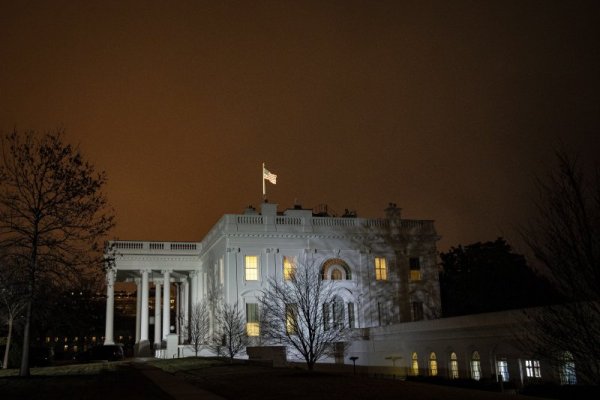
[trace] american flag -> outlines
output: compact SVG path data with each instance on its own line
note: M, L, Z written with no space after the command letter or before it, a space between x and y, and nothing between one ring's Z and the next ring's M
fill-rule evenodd
M269 181L270 183L275 184L276 184L277 175L274 174L269 171L265 168L263 166L263 179L265 179Z

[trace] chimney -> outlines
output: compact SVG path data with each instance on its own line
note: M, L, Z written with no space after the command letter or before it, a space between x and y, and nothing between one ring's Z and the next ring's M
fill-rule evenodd
M402 209L397 207L396 203L389 203L387 208L385 210L385 214L387 219L392 220L400 220L401 218L401 211Z

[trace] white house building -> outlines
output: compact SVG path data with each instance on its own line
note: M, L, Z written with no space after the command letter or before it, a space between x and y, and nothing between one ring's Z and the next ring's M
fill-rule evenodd
M158 348L172 330L179 331L179 326L170 310L174 299L179 319L187 320L192 305L202 300L214 299L231 304L237 304L248 312L248 323L253 323L259 292L266 287L269 278L281 279L290 265L302 258L318 265L324 279L338 280L338 297L343 304L344 323L351 328L365 328L439 317L441 308L436 257L436 243L439 238L432 221L401 219L401 210L392 203L386 210L386 219L365 219L352 216L340 217L317 216L311 211L297 206L278 214L276 204L262 203L260 213L251 208L238 215L224 215L201 242L163 242L117 241L111 243L110 263L107 269L107 300L105 344L114 344L114 281L136 282L137 286L136 351L140 354L150 354L150 348ZM150 294L154 285L154 314L150 315ZM150 331L151 324L154 328L152 345Z
M175 348L186 340L180 322L188 320L192 305L204 300L212 304L221 303L236 304L245 311L248 328L257 323L258 297L271 278L283 280L292 265L300 261L317 263L322 279L336 280L336 312L330 313L334 323L343 322L345 326L360 332L350 344L348 353L363 366L393 366L401 369L401 374L512 381L518 386L541 379L570 384L577 382L574 360L567 352L563 364L557 368L523 351L516 338L529 328L521 310L439 319L441 312L436 243L439 239L433 221L401 219L401 210L391 203L385 211L385 219L363 219L347 213L342 217L331 217L296 206L278 214L276 204L263 203L259 212L250 207L242 214L224 215L200 242L111 241L107 254L107 292L105 344L114 344L114 282L120 281L137 283L136 350L137 355L164 354L166 348Z

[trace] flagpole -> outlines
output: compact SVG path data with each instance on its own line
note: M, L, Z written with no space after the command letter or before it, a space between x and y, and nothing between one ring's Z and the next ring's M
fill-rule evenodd
M263 197L263 201L267 200L266 199L266 189L264 172L265 168L265 164L263 161L262 165L262 169L261 173L262 177L262 183Z

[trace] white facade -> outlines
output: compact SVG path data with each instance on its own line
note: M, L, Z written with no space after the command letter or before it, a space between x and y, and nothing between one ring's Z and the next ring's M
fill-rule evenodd
M325 279L338 279L338 294L344 304L345 324L353 328L368 328L415 320L437 318L441 311L436 255L436 243L439 238L431 221L401 219L400 210L393 205L388 208L384 219L314 217L312 211L294 207L278 215L275 204L263 203L260 214L249 208L244 214L223 216L200 243L117 241L111 243L110 262L107 272L107 312L105 344L113 343L114 295L112 281L134 281L138 286L138 297L136 337L138 354L149 354L151 347L158 348L173 329L179 334L181 343L185 341L185 332L179 332L179 325L170 311L174 299L179 319L187 320L192 304L204 300L237 304L245 311L247 304L257 303L261 290L265 289L269 278L283 279L284 260L317 263ZM154 336L154 347L149 342L149 289L155 285Z
M218 303L237 304L243 312L256 306L262 290L266 289L270 279L284 280L286 259L296 263L314 263L319 267L322 278L336 280L336 305L343 303L343 312L336 318L357 333L348 348L348 356L357 357L357 364L371 368L392 368L394 374L510 381L518 387L541 379L569 384L576 382L575 367L571 357L558 369L524 351L516 338L529 328L521 310L439 319L441 309L438 276L436 243L439 239L432 220L401 220L400 210L392 203L386 210L386 218L372 219L314 216L311 210L296 208L278 214L276 204L263 203L260 214L253 209L237 215L224 215L209 232L202 242L166 242L114 241L107 252L107 288L105 344L114 344L114 281L136 282L137 288L136 350L137 355L150 355L153 348L157 356L193 355L193 351L183 345L187 339L183 328L194 303L208 301L213 316ZM153 291L155 308L150 316L150 295Z

